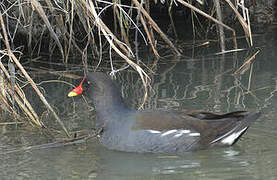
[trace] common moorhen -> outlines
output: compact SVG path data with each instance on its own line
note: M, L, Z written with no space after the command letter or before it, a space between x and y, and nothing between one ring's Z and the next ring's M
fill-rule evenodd
M233 145L246 131L252 122L253 122L259 117L261 113L251 113L244 111L239 111L223 114L219 114L208 112L178 110L180 111L164 110L143 110L139 111L128 108L124 102L120 91L108 75L100 72L90 72L82 81L78 87L71 91L68 95L70 97L78 95L84 91L93 101L97 115L96 126L103 126L105 123L104 129L100 137L100 143L110 149L131 152L141 152L164 153L172 154L195 150L203 149L215 146L220 146Z

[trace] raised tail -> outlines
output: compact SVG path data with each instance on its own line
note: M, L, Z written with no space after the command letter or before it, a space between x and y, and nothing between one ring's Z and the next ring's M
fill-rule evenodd
M215 144L213 143L224 145L231 145L235 144L238 140L247 130L254 121L260 117L261 113L262 112L258 112L254 113L248 114L239 121L238 121L236 126L232 129L223 135L217 138L211 142L211 144Z

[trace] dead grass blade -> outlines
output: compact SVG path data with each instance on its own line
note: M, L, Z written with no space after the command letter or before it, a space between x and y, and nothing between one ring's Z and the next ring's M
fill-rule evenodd
M155 55L155 56L159 58L160 56L158 52L155 47L154 43L153 43L151 35L149 30L148 29L144 19L142 16L140 16L140 20L143 26L145 31L148 38L148 40L153 52Z
M95 20L97 26L101 31L106 39L109 43L113 50L120 56L133 68L139 73L141 79L145 90L144 101L142 105L141 105L142 107L147 97L147 86L148 88L150 78L149 77L143 70L142 68L131 60L118 49L113 42L112 35L108 33L104 27L102 26L103 24L102 20L99 18L95 9L94 5L90 0L89 2L89 6L90 6L89 10L92 14Z
M67 51L65 58L65 61L67 64L68 60L69 54L71 47L73 36L73 29L74 13L74 5L75 5L74 1L71 1L71 15L70 26L69 35L69 39Z
M70 136L68 132L63 123L57 115L54 110L47 101L46 99L40 91L32 79L29 75L25 70L12 51L10 47L8 38L5 25L2 16L1 12L0 14L0 24L2 29L4 42L6 46L7 52L8 57L9 55L10 60L14 62L25 77L31 85L40 98L41 100L50 112L52 112L52 113L57 121L61 126L64 131L69 138Z
M155 29L157 33L159 33L161 37L174 51L179 57L181 54L174 45L167 37L162 31L159 27L151 17L146 11L140 4L137 0L132 0L132 1L141 12L148 21L151 26Z
M2 102L0 108L4 111L8 111L10 114L11 115L15 116L16 119L21 119L20 115L11 107L7 100L6 95L3 95L7 92L3 91L5 90L1 88L5 87L3 85L0 89L1 91L0 95L0 99Z
M119 14L121 14L118 9L118 6L114 5L113 9L119 24L120 28L120 30L121 36L123 40L128 47L131 47L130 42L129 42L127 34L123 25L122 19L122 15Z
M0 123L0 126L13 125L23 124L25 122L2 122L4 123Z
M21 101L18 97L17 95L11 95L13 96L20 107L29 117L33 123L40 127L42 127L44 126L42 122L41 123L37 114L34 110L29 102L25 97L22 90L19 88L17 84L14 84L14 87L16 92L19 96L22 99L23 103ZM0 60L0 67L3 72L8 79L12 79L11 78L7 70ZM13 94L13 92L9 91L10 87L5 88L8 90L10 94ZM14 113L15 113L14 109L13 112Z
M250 35L250 31L249 31L247 23L244 21L244 19L237 10L233 4L230 0L225 0L229 5L232 9L236 15L239 21L243 28L246 35L247 36L249 37Z
M219 25L227 29L228 31L229 29L232 33L233 40L234 44L234 48L237 49L238 45L237 46L236 34L235 30L232 28L219 21L206 13L197 8L190 4L182 0L175 0L178 2L194 11L209 19Z
M48 29L50 33L50 34L55 41L57 45L58 46L61 53L62 57L64 57L64 53L63 48L59 40L50 23L40 3L36 0L31 0L31 3L34 8L38 13L44 22Z
M92 2L89 1L90 4L87 4L87 2L83 0L78 0L78 2L82 4L84 9L88 14L85 15L87 15L91 18L93 18L90 20L94 20L96 24L98 27L101 26L101 29L105 30L105 32L110 35L115 42L121 49L126 54L130 57L134 57L133 54L134 53L130 53L130 49L126 48L123 44L112 32L99 17L96 12L94 5L93 4L93 9L91 6ZM92 10L94 10L96 15L95 17L94 14L93 16ZM95 18L96 17L96 20Z

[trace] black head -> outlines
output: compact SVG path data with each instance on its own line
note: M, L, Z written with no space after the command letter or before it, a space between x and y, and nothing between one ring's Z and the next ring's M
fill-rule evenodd
M84 77L80 84L68 94L69 97L76 96L82 94L94 99L99 99L111 98L115 99L120 98L117 100L121 99L121 94L118 88L114 82L110 77L110 76L104 73L100 72L89 72L86 77Z

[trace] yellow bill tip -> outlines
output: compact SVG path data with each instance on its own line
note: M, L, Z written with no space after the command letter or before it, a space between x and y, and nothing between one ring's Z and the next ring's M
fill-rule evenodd
M79 95L75 92L72 92L72 91L68 93L68 97L71 97Z

